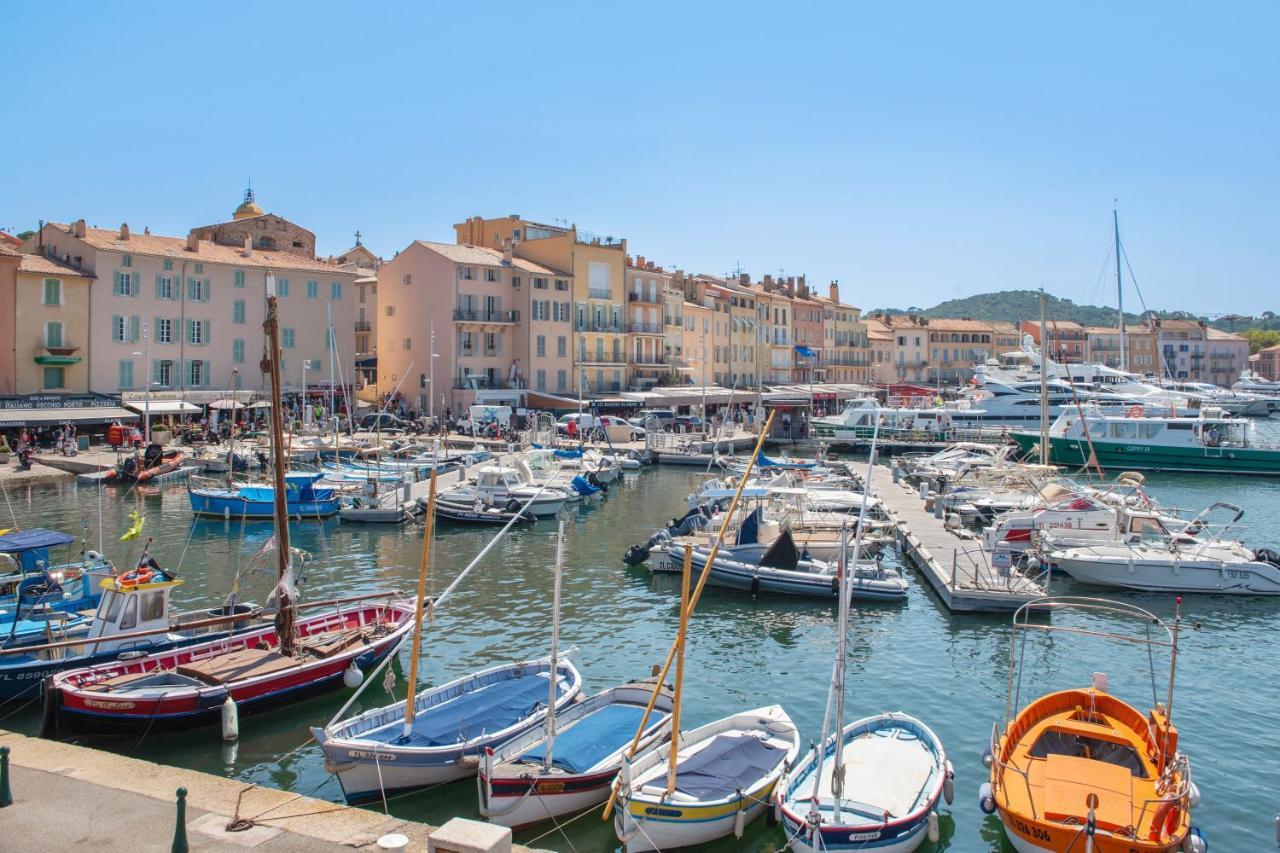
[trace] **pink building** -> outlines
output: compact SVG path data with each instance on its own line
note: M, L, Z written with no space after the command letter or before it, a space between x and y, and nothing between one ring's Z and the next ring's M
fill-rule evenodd
M301 391L304 381L313 388L327 380L331 353L349 379L353 374L353 312L355 274L314 258L314 234L278 216L261 212L249 196L232 221L192 230L186 238L132 232L126 224L116 229L89 228L83 219L67 225L48 223L31 242L30 250L61 261L93 279L88 301L89 390L104 393L150 390L174 393L195 400L218 397L231 388L262 390L266 382L260 370L267 278L274 275L280 300L283 381L286 391ZM332 315L334 334L326 332Z
M379 268L377 308L378 393L398 392L424 412L460 411L474 403L538 405L529 393L571 394L572 349L571 292L568 275L497 249L417 240Z

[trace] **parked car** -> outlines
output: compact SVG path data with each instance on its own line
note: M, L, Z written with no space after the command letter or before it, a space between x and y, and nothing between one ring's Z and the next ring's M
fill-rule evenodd
M373 413L362 416L357 422L359 431L373 431L380 430L384 432L393 431L405 431L409 426L408 422L388 413Z
M674 431L692 432L699 432L703 430L704 422L700 416L692 415L675 417L673 428Z
M657 428L669 432L677 417L674 411L655 409L641 411L636 417L634 422L641 425L656 421Z
M557 420L556 429L558 434L564 435L568 435L568 425L571 423L576 423L579 431L591 429L595 423L595 417L587 413L575 413L564 414Z
M643 426L623 418L610 415L603 415L598 418L598 422L607 428L618 427L625 427L630 429L630 441L636 441L644 440L646 432Z

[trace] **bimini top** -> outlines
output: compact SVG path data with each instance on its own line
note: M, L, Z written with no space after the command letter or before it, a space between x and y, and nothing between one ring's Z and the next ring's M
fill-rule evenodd
M76 541L74 536L58 531L40 528L35 528L26 530L16 530L0 535L0 553L16 553L38 549L44 549L69 544Z

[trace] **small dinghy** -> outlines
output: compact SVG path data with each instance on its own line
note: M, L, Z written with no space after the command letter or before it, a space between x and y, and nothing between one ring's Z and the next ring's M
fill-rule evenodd
M624 766L615 829L626 853L682 848L733 835L740 836L743 828L767 809L770 797L780 777L799 755L799 733L784 709L776 705L736 714L679 735L674 791L667 793L669 758L666 749L655 749Z
M502 506L493 506L478 500L469 503L461 501L450 501L438 497L435 508L435 516L437 520L470 525L505 525L514 519L519 523L530 523L538 520L531 511L521 509L521 503L514 498L509 500Z
M495 750L487 750L479 775L479 812L491 822L517 828L564 815L574 814L604 801L621 766L625 750L631 744L653 688L653 683L637 683L607 689L555 715L553 725L531 730ZM661 691L638 745L639 755L669 739L673 700L670 691Z
M107 472L105 479L109 481L132 482L142 483L179 469L187 458L183 450L175 448L167 449L158 444L151 443L141 455L135 454L127 456L112 470Z
M820 757L816 746L804 756L778 787L777 802L778 816L795 852L872 850L878 853L912 853L931 835L937 836L935 811L941 798L952 801L951 770L940 741L924 723L904 713L886 713L853 722L839 734L840 756L836 757L836 736L827 737Z
M326 767L336 773L347 801L352 803L474 775L482 750L502 743L542 722L546 715L551 675L549 660L545 659L497 666L455 680L416 696L411 731L405 735L405 701L369 711L327 728L311 730L326 755ZM556 670L556 707L563 710L580 696L581 676L568 660L560 662Z

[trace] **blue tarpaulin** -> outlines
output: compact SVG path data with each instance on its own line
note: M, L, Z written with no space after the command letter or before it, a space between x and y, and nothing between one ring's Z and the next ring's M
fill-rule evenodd
M816 352L806 346L800 345L796 345L794 349L796 353L803 357L810 358L816 357Z
M553 752L553 764L573 773L582 773L631 741L644 713L644 707L612 703L585 717L557 736ZM522 759L540 761L545 759L546 742L544 740L522 756ZM655 712L648 725L652 726L659 717Z
M37 528L32 529L15 531L0 536L0 552L7 553L13 553L40 548L45 549L75 542L75 537L59 531Z

